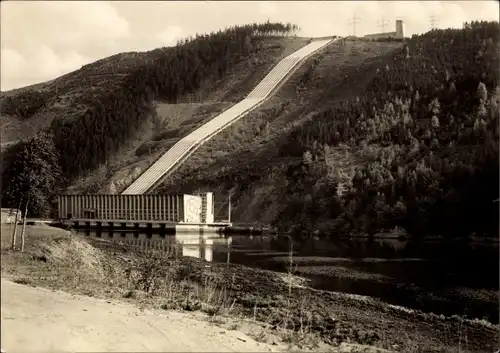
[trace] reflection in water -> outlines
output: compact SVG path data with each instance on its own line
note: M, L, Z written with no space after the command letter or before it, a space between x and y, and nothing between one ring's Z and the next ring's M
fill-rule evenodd
M375 241L344 239L327 240L323 239L306 239L294 242L293 246L294 264L302 266L341 266L390 277L400 281L410 280L432 286L452 284L476 288L498 288L498 243L487 245L434 243L430 242L424 243L411 242L389 239ZM284 237L236 235L230 236L211 234L202 234L184 233L173 235L131 232L92 232L88 231L84 234L115 242L122 243L146 249L175 249L184 256L189 256L216 262L229 262L281 270L282 264L287 264L291 247L290 240Z
M174 235L169 235L149 233L129 232L113 232L109 231L103 232L95 232L86 230L82 232L83 234L110 241L137 247L146 250L150 249L163 250L175 250L179 255L193 257L212 262L215 248L223 248L222 252L226 257L225 261L229 263L229 251L225 250L231 248L231 238L212 234L195 234L185 233Z
M295 241L292 246L290 239L283 237L268 237L241 235L226 236L211 234L200 235L187 233L174 235L146 234L132 232L96 233L86 232L90 235L147 249L175 249L179 254L218 263L232 263L278 271L288 271L290 266L289 255L293 248L293 270L311 280L311 286L320 289L347 292L377 297L390 303L448 315L467 312L471 317L486 318L494 323L498 322L498 243L489 245L434 242L413 242L390 239L372 241L365 239L307 239ZM448 298L446 303L442 298Z

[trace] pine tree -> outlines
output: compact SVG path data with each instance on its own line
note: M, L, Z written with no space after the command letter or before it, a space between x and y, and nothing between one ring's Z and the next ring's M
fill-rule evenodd
M440 127L440 125L439 118L435 115L433 116L432 116L431 120L431 124L432 128L436 129Z
M481 103L486 103L488 98L488 94L487 89L484 83L482 82L480 82L477 87L476 96L478 98Z

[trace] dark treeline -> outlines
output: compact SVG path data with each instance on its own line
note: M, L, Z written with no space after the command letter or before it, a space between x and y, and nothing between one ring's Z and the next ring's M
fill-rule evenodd
M262 49L262 36L286 36L294 34L299 28L292 24L268 23L232 27L225 30L205 35L200 35L180 41L176 47L160 49L151 52L151 61L134 69L127 77L120 87L101 96L92 103L81 116L71 119L61 116L54 119L48 131L43 132L45 138L50 135L51 141L40 147L51 150L56 159L46 158L51 167L40 170L41 174L58 167L68 182L104 164L125 143L133 136L152 109L152 98L174 103L184 95L195 91L202 86L220 79L237 64ZM26 199L32 187L25 185L30 179L24 176L31 174L36 166L37 155L24 159L22 163L18 163L20 146L13 147L3 154L3 174L2 207L17 207L20 199ZM20 143L27 146L38 143L36 138ZM24 109L10 105L8 107L10 113ZM30 112L21 114L25 117L29 116ZM39 213L33 208L29 208L35 214ZM46 156L46 151L41 151L42 155ZM41 180L49 180L43 176Z
M32 116L38 111L44 107L50 97L50 94L34 90L28 90L13 96L8 96L0 98L0 115L7 115L16 116L23 119L26 119Z
M378 69L365 94L319 114L305 124L296 128L280 152L284 156L303 156L303 163L288 168L289 184L287 206L277 220L278 225L288 227L293 224L300 224L307 229L315 229L320 223L333 232L371 234L403 227L411 236L439 235L451 237L466 237L474 233L480 236L498 236L499 209L497 200L499 193L499 106L498 75L499 25L495 22L473 22L460 29L436 30L410 38L386 65ZM364 161L364 166L354 174L343 170L335 170L335 148L342 145Z

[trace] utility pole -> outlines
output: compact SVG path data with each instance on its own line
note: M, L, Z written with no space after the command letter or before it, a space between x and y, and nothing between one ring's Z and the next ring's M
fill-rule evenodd
M352 25L352 35L355 36L356 36L356 24L360 23L361 19L361 18L354 15L352 15L354 16L350 19L348 24L351 25Z
M436 29L437 19L437 18L433 13L430 17L429 15L429 19L431 30Z
M382 19L377 22L377 27L381 27L382 29L382 33L385 33L385 28L388 26L389 22L390 21L386 20L382 17Z

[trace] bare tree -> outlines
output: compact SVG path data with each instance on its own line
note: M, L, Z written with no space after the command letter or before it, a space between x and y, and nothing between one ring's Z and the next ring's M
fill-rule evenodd
M19 211L21 207L21 202L19 202L19 205L17 209L16 210L15 220L14 229L12 236L12 242L11 246L12 250L15 250L17 227L18 219L19 215Z
M27 214L29 201L29 196L28 198L25 207L25 211L24 215L22 232L21 235L21 252L25 251L24 250L25 242L25 231Z

